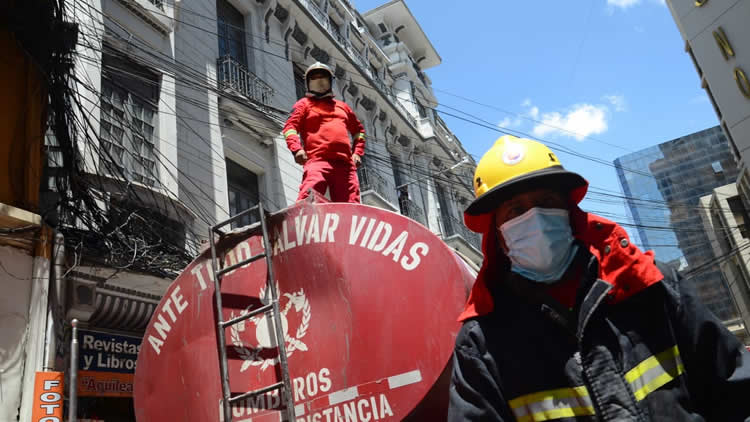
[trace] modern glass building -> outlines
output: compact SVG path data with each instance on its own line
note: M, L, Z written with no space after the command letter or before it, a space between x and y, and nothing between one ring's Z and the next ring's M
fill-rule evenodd
M737 315L728 289L704 229L698 209L701 197L712 193L713 189L735 182L738 174L737 164L730 151L730 146L721 129L717 126L620 157L614 161L619 180L626 199L627 208L634 224L630 231L636 235L634 240L643 250L654 250L657 259L678 269L685 279L693 285L709 308L723 321L734 320Z

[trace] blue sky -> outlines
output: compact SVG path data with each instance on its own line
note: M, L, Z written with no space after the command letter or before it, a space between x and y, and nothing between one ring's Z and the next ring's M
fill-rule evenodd
M474 0L465 2L438 0L405 0L442 58L442 64L427 71L440 103L463 110L484 120L528 133L543 141L552 141L611 163L617 157L719 124L718 120L700 84L699 78L684 47L684 43L666 5L660 0L582 0L570 2L533 0L516 1ZM621 192L614 168L558 152L565 167L583 174L594 187ZM442 115L473 156L480 157L500 134L491 130ZM583 207L590 211L605 211L619 216L618 221L626 219L623 205L587 201ZM354 0L360 12L382 5L384 0ZM509 114L465 101L449 94L455 94L517 114Z

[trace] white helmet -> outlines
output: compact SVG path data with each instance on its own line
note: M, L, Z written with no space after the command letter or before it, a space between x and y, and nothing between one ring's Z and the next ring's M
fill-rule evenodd
M332 94L332 84L334 77L333 73L328 65L318 62L317 62L308 67L305 73L305 85L309 95L311 94L317 97L323 97ZM316 71L321 71L326 73L328 77L329 81L329 89L325 92L315 92L310 89L310 81L309 77L311 73Z

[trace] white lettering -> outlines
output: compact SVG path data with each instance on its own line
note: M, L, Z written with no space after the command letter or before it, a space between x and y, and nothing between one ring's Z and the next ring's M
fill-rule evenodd
M372 414L373 412L373 418L374 420L378 420L379 418L379 416L377 412L377 408L378 408L374 397L371 397L370 399Z
M176 316L171 308L172 301L171 299L167 299L162 307L162 309L168 313L172 322L176 322Z
M411 248L409 253L412 259L411 263L406 256L401 259L401 265L405 270L410 271L417 267L420 263L421 259L418 254L419 252L422 256L426 256L429 251L429 247L423 242L419 242L414 244Z
M385 248L382 253L384 256L393 255L393 261L397 263L405 246L408 235L408 231L403 231L389 246Z
M276 255L280 254L280 253L284 252L284 247L282 237L278 227L277 225L274 229L274 241L275 239L273 250L273 254Z
M337 422L343 422L343 418L340 410L339 407L335 407L334 410L334 421Z
M179 294L180 287L178 284L170 295L175 306L179 314L183 312L188 305L187 301L184 301L183 296Z
M86 349L94 349L94 344L93 346L94 340L94 336L86 334L85 336L84 334L83 348Z
M385 394L380 394L380 414L381 418L383 418L387 416L394 416L390 405Z
M60 382L57 380L45 380L44 383L43 388L44 390L48 390L53 388L59 386Z
M320 236L319 219L317 214L313 214L308 228L307 241L308 245L313 238L316 244L320 242Z
M363 409L363 404L366 408L370 404L365 400L360 400L357 405L359 418L362 422L367 422L371 419L371 415L372 416L370 412Z
M299 245L304 244L305 236L305 230L308 218L307 214L302 216L295 216L295 222L296 240Z
M334 233L338 227L340 218L338 214L333 213L329 213L325 215L323 230L323 242L335 242Z
M288 237L288 227L287 220L283 220L282 225L283 236L284 244L284 249L287 251L297 246L297 242L295 241L290 241Z
M359 237L362 231L367 220L366 218L360 218L354 214L352 217L352 223L350 227L350 231L349 244L354 245Z
M57 417L52 416L48 416L39 420L39 422L60 422L60 419Z
M157 338L152 335L149 335L149 339L148 337L149 342L156 353L158 356L160 353L160 348L164 343L163 341Z
M328 368L323 368L319 371L320 391L323 392L327 392L331 389L332 383L330 377L330 372Z
M365 247L370 236L375 223L375 219L370 219L369 223L367 227L364 235L360 244L360 247Z
M55 392L46 392L41 395L40 398L43 402L49 403L57 401L59 401L62 397L59 393Z
M357 410L355 406L355 402L353 401L344 406L345 420L348 422L350 421L357 422L358 418Z
M389 224L381 221L378 225L374 233L371 238L367 248L368 249L374 252L380 252L385 246L391 235L392 230L392 226ZM379 238L380 238L380 243L377 243Z
M53 414L55 409L60 407L60 404L40 404L40 407L44 408L47 415L49 415Z
M85 355L83 356L84 360L84 370L88 370L93 362L93 358L95 358L91 355Z
M305 400L304 391L305 385L304 378L300 377L298 377L293 379L293 386L295 401Z
M158 315L158 320L154 322L154 328L161 338L162 340L166 340L167 335L171 328L171 327L164 317L162 313Z
M306 385L307 389L306 389L308 397L314 397L318 392L318 381L315 373L309 373L306 378Z
M330 408L323 410L323 414L326 418L326 422L331 422L330 416L333 411L331 408Z

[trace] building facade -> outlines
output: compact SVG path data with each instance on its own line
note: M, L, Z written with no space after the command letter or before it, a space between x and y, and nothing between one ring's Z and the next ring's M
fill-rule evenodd
M64 369L72 317L81 320L81 355L99 356L102 351L89 348L97 342L137 346L147 323L166 288L188 261L205 245L209 226L258 203L273 211L294 205L302 175L280 132L293 104L305 93L303 73L316 60L327 64L335 71L334 94L350 105L366 128L367 142L363 164L358 171L364 204L396 211L426 226L475 267L481 262L480 238L462 225L462 210L473 197L471 181L475 164L435 109L437 103L427 71L442 60L403 0L395 0L362 14L348 0L190 0L172 3L160 0L90 0L73 2L68 14L80 30L75 66L76 106L82 174L70 182L73 188L85 186L86 197L65 201L66 195L53 182L42 186L44 214L54 221L65 241L59 252L63 255L59 322L48 328L60 341L54 351L58 370ZM118 379L122 386L131 382L136 353L113 355L123 366L86 366L79 378L79 418L134 420L131 395L125 387L113 392L103 380ZM50 158L45 171L52 176L64 167ZM59 147L51 136L46 145L51 157Z
M735 184L730 184L714 189L712 193L701 198L699 211L708 237L715 255L719 257L718 263L738 311L743 327L737 326L735 331L738 336L743 338L745 345L750 341L747 327L750 327L750 269L747 264L750 260L750 236L747 225L750 221Z
M710 194L714 189L725 185L736 179L738 170L728 142L721 129L717 126L621 157L615 160L618 177L626 199L627 206L635 224L640 247L654 250L657 259L673 266L682 274L686 281L692 284L708 307L727 325L736 325L738 316L736 309L714 252L703 226L699 210L701 197Z
M750 26L746 25L750 17L750 5L747 1L724 0L710 0L684 1L666 0L672 15L685 42L685 51L690 55L700 79L701 87L705 89L717 115L741 170L737 181L740 195L746 206L750 205L750 173L748 169L750 145Z

